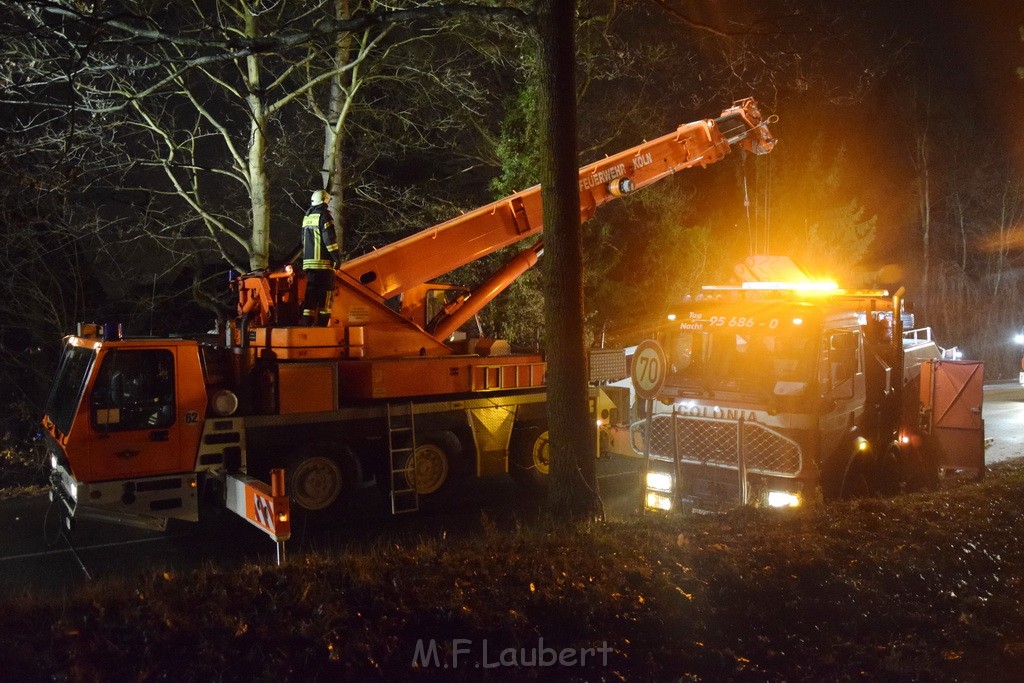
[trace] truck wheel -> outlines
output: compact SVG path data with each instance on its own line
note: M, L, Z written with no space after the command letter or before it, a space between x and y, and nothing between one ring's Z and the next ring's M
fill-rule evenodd
M929 491L933 491L939 489L940 477L939 453L934 436L927 436L923 441L920 451L920 458L922 466L922 480L924 488Z
M309 512L326 512L340 503L353 488L358 478L358 464L351 450L345 446L321 444L295 457L286 469L286 487L291 500L297 508Z
M868 476L867 460L855 452L850 454L845 470L840 491L840 498L848 500L868 497L872 494Z
M874 490L882 496L893 496L901 492L906 479L903 472L903 455L898 443L892 442L876 463L875 472L875 483Z
M415 488L418 495L434 497L449 489L461 469L462 444L453 432L441 432L418 439L414 455L410 454L403 466L405 479L410 488Z
M907 486L909 491L929 491L937 489L939 481L939 470L934 448L929 437L925 436L919 446L913 449L907 459Z
M550 451L548 430L545 425L535 424L514 429L510 440L509 451L509 472L514 481L527 490L534 493L544 492L548 486L550 471Z

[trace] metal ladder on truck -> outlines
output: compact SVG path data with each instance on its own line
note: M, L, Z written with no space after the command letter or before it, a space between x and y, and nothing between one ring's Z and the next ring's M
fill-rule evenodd
M404 406L396 406L390 403L386 404L386 413L388 436L391 510L393 514L419 511L419 498L415 483L415 478L417 470L415 434L415 420L412 402Z

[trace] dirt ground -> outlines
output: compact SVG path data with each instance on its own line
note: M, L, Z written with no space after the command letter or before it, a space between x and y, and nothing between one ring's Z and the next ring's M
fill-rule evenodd
M484 524L482 536L464 539L437 537L383 544L337 557L308 555L283 566L144 575L130 581L100 582L59 598L34 595L11 601L0 613L0 670L21 672L21 680L412 680L1012 680L1024 664L1024 546L1018 541L1024 518L1024 462L1018 459L994 466L982 482L947 480L940 491L788 511L743 509L719 516L656 517L563 530L528 528L511 531Z

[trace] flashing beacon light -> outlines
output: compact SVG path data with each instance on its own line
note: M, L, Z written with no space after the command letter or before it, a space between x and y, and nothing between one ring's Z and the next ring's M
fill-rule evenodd
M763 290L774 291L791 290L806 293L821 293L826 294L839 292L839 287L835 282L829 281L813 281L793 283L774 281L754 281L752 282L742 282L742 288L748 290Z

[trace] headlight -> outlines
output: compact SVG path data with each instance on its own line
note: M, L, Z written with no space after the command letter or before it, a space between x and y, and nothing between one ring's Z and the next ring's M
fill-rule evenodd
M768 491L767 501L769 506L778 508L785 507L798 507L800 504L800 498L795 494L783 491Z
M665 492L671 492L673 489L673 478L671 474L663 472L649 471L646 476L646 487L651 490Z
M51 468L52 470L56 470L58 465L58 460L56 455L55 454L51 454L50 460Z
M211 405L215 413L219 416L225 417L233 415L237 409L239 404L238 397L231 391L227 389L222 389L213 394L211 398Z
M670 497L656 492L651 491L647 493L646 500L646 507L650 509L654 509L667 511L671 510L672 502Z

